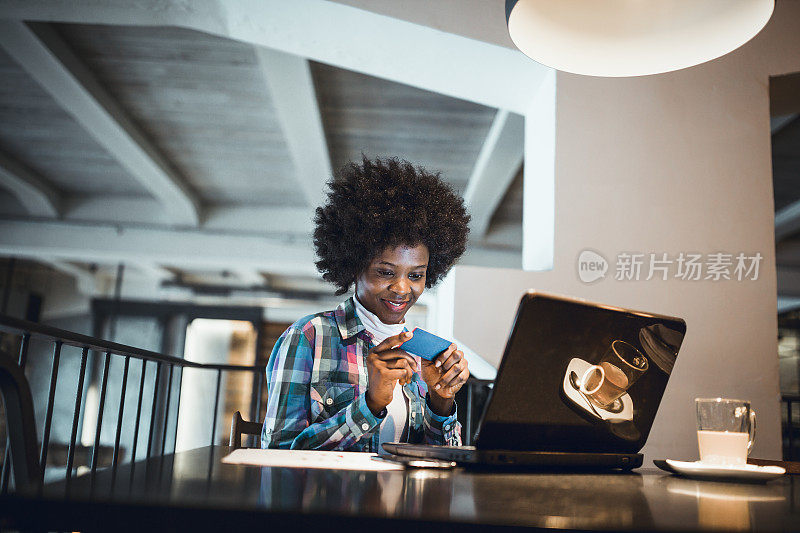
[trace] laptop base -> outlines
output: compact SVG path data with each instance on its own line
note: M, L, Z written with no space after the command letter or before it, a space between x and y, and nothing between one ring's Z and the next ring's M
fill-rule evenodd
M498 467L562 468L577 469L620 469L629 470L643 466L643 455L639 453L607 453L528 451L500 450L484 450L469 446L444 446L395 443L382 444L385 451L400 456L453 461L463 465Z

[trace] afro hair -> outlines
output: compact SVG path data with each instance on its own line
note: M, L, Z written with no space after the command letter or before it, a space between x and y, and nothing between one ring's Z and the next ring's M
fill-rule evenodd
M336 295L345 293L375 257L388 247L423 244L429 249L429 261L426 274L426 287L430 288L442 278L465 251L470 217L465 208L463 199L441 180L439 173L432 174L406 161L394 158L371 160L362 155L362 164L349 163L342 169L339 179L330 180L326 204L316 209L314 243L318 260L315 264L325 280L337 286Z

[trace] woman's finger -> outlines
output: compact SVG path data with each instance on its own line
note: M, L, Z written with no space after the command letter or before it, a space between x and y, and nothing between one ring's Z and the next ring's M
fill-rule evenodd
M374 356L377 360L384 361L392 361L400 359L408 361L411 366L416 367L416 361L414 357L401 349L392 349L380 352L375 352Z
M392 336L387 338L372 349L373 352L377 353L392 349L400 345L404 342L413 337L413 333L409 331L404 331L397 335Z
M413 368L414 364L405 358L398 358L396 359L382 361L386 368L391 369L401 369L405 370L407 369L413 372Z
M456 364L448 371L443 374L434 386L434 390L439 390L447 385L451 381L460 374L461 370Z
M439 367L443 367L445 363L450 356L456 349L456 345L453 343L451 343L446 350L437 356L434 360L434 366Z
M458 363L454 365L446 372L442 376L433 388L436 390L449 386L458 379L460 375L466 371L467 377L468 375L466 360L462 360Z
M406 376L404 380L404 385L412 382L413 375L414 371L413 367L409 366L406 370Z
M441 368L442 372L448 371L453 366L459 363L463 358L463 352L456 349L451 353L447 359L442 362Z
M397 380L398 381L404 379L408 372L404 369L385 369L380 375L385 379L393 381Z
M467 381L469 377L469 372L463 371L462 373L458 374L450 381L446 383L442 383L439 390L442 391L447 391L450 393L455 394Z
M466 383L470 375L469 371L465 368L462 372L458 374L455 378L445 385L445 387L454 388L457 390L465 383Z

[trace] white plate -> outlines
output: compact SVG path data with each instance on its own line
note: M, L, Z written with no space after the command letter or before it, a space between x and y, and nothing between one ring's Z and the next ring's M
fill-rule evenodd
M776 466L760 466L748 464L740 466L715 465L699 462L701 461L690 462L667 459L665 461L674 472L689 477L700 479L722 479L764 482L784 475L786 471L784 468Z

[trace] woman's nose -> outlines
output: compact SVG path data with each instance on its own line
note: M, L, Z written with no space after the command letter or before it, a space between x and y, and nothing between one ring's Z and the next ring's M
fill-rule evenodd
M390 286L390 290L396 294L400 295L404 295L410 293L410 284L408 280L403 278L397 280Z

